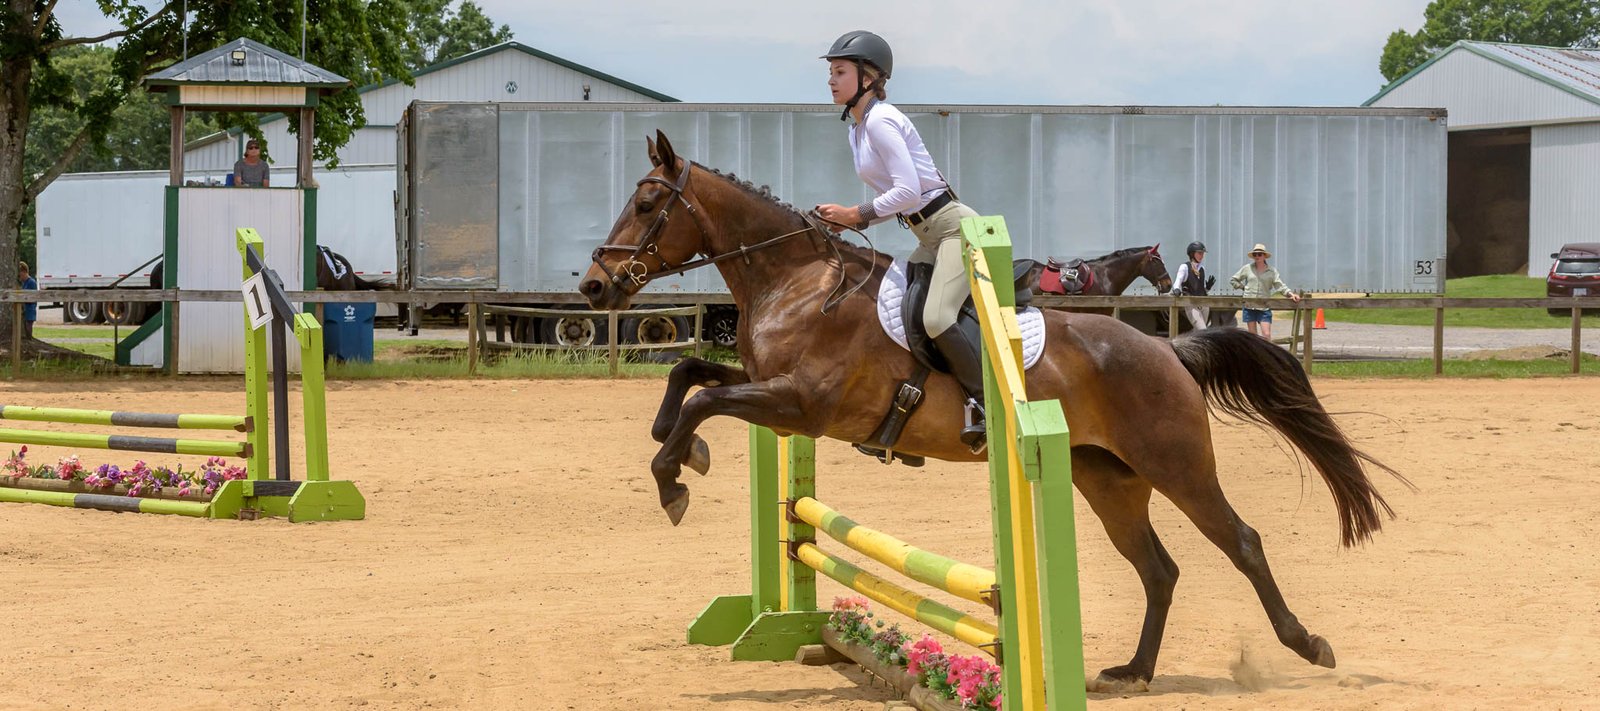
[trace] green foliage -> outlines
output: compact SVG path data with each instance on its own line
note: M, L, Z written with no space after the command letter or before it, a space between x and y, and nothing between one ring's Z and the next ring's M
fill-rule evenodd
M473 0L464 0L453 12L450 7L455 0L410 0L413 18L406 55L406 64L413 70L421 68L511 40L513 36L509 26L502 24L497 30L492 21Z
M1424 11L1424 25L1414 33L1399 29L1390 34L1380 59L1380 70L1386 80L1392 82L1419 66L1435 53L1460 40L1486 41L1564 47L1593 47L1600 43L1600 0L1433 0Z
M25 175L37 175L52 165L91 119L80 114L95 96L109 90L113 81L114 49L98 46L75 46L62 49L51 58L53 74L67 82L66 93L55 96L57 103L36 107L30 119L24 169ZM168 166L170 151L170 114L157 95L138 90L114 109L105 131L67 166L66 172L89 172L163 169ZM218 131L218 126L209 116L191 115L186 127L186 139L190 140Z

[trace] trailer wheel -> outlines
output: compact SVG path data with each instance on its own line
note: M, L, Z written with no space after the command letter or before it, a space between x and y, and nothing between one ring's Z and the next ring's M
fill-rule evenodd
M731 348L737 346L738 338L738 322L739 314L736 308L717 308L707 310L703 325L705 332L703 338L714 343L719 346Z
M686 318L654 315L642 317L625 319L619 325L623 343L662 345L682 342L690 328Z
M542 343L566 347L587 347L608 344L607 325L604 319L586 316L575 315L556 318L539 318L539 329Z
M68 323L81 324L91 324L100 322L103 318L102 305L98 302L75 301L66 303L63 308L64 318Z
M105 302L102 306L104 320L108 323L118 325L126 325L137 324L142 321L146 306L145 302Z

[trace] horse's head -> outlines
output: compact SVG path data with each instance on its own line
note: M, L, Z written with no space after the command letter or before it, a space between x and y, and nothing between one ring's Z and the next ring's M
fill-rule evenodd
M1172 279L1164 262L1159 252L1159 243L1147 249L1141 264L1140 275L1152 283L1156 288L1158 292L1164 294L1170 291L1172 287Z
M707 249L703 219L689 189L690 162L677 156L665 134L658 130L655 139L646 138L653 169L638 182L635 192L624 206L605 243L592 253L593 264L583 278L579 290L594 309L621 309L627 307L631 299L647 282L680 265Z

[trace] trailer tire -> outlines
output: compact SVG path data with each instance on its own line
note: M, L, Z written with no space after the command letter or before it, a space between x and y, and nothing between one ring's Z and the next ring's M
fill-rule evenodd
M101 306L105 322L116 325L135 325L142 322L146 308L146 302L104 302Z
M739 313L736 308L728 307L707 308L703 323L704 333L701 338L718 346L730 348L738 346L738 327Z
M75 301L65 303L63 307L64 322L75 324L92 324L101 322L104 317L102 306L100 302Z
M685 341L691 325L686 317L653 315L623 319L619 324L621 343L638 344L663 345Z
M538 327L541 341L546 344L568 347L582 347L603 346L608 343L607 322L604 317L575 315L568 317L547 317L538 319Z

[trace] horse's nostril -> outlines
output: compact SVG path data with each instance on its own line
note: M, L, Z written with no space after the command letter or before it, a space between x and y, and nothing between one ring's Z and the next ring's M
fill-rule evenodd
M582 283L580 287L580 293L589 298L595 298L599 296L603 290L603 284L598 280L589 280Z

